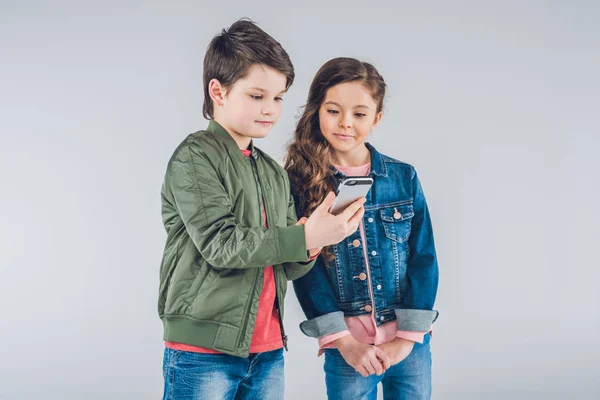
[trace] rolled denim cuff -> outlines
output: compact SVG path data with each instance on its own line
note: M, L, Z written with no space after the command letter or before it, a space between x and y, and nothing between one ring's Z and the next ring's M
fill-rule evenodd
M397 321L397 326L398 330L405 331L427 332L440 313L435 310L404 309L403 309L394 309Z
M327 335L337 333L348 329L344 317L343 311L337 311L307 320L301 323L300 326L301 331L307 336L317 338Z

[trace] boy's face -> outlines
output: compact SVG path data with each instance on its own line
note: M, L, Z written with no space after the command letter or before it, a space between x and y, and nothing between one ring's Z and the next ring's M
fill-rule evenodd
M282 97L286 90L287 77L277 70L264 65L255 64L250 67L246 76L240 79L224 91L221 105L215 105L215 120L222 125L233 137L241 148L247 148L252 138L262 138L266 136L278 120L281 112L282 104Z

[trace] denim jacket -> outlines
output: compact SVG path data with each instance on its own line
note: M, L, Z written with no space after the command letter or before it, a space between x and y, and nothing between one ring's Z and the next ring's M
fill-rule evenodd
M437 318L438 312L433 309L438 283L438 268L431 222L425 198L415 170L412 166L379 153L373 146L367 143L371 158L371 173L374 183L366 197L364 223L367 251L370 271L366 270L361 235L358 230L336 245L330 246L336 258L328 264L321 255L311 270L293 283L298 300L307 318L300 326L303 333L312 337L319 337L347 330L344 317L370 314L374 308L377 326L396 320L398 330L426 332ZM346 176L335 169L335 177L337 181ZM298 191L292 194L298 199L302 191ZM371 279L367 279L369 271Z

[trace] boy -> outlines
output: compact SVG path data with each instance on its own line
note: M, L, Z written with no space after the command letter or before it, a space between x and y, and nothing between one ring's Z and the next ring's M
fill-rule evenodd
M294 80L294 69L289 57L280 44L250 21L240 20L214 38L208 47L204 62L204 116L211 121L206 130L189 135L175 151L168 165L162 190L162 216L168 234L160 271L159 312L164 328L165 352L163 370L165 380L164 399L250 399L283 399L284 385L282 348L287 346L283 325L283 301L289 280L297 279L309 271L322 247L337 243L356 230L364 212L362 198L336 217L327 212L335 197L331 193L310 217L297 221L287 174L279 164L253 145L252 139L265 137L280 116L282 97Z

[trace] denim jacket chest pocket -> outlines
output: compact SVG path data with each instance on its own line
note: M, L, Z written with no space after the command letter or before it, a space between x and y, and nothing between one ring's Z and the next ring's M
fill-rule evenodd
M414 211L412 201L406 200L393 205L385 206L379 209L380 229L383 228L378 235L378 243L380 258L380 263L381 283L385 300L388 305L398 305L402 303L402 299L407 283L406 276L407 264L410 253L408 242L411 231L411 222L414 215Z
M390 239L399 243L403 243L407 241L410 235L411 227L411 220L414 215L412 201L400 205L387 207L379 209L379 212L383 227L385 236Z

